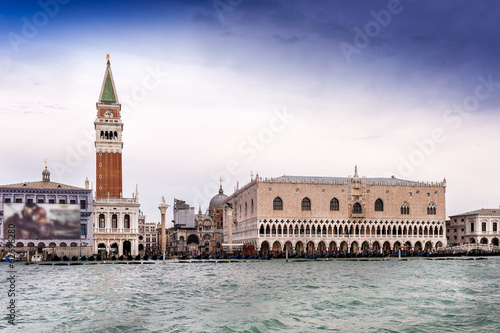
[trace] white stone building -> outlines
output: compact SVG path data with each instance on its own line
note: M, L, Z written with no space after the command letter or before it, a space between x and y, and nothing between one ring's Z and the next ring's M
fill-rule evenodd
M449 231L449 243L480 244L495 247L499 247L500 234L499 230L500 220L500 209L478 209L478 210L456 215L450 216Z
M353 177L303 177L285 176L267 179L258 176L242 188L237 190L224 201L227 205L224 217L224 243L241 244L248 250L281 252L287 249L295 249L300 252L354 252L373 251L389 253L405 245L404 250L411 251L433 250L446 245L445 226L445 201L446 179L442 182L421 182L390 178L371 178L359 177L356 169Z

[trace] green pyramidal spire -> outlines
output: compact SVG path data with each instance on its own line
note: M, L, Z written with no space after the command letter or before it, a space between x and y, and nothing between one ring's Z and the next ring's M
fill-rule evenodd
M115 103L117 102L114 85L111 72L110 63L108 59L107 66L101 94L100 99L101 102L110 102Z

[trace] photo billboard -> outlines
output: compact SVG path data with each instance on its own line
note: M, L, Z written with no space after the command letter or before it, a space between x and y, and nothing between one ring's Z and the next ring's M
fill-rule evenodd
M15 235L17 240L28 239L52 240L71 239L80 239L80 206L76 204L47 204L25 203L4 203L4 235L7 235L7 228L11 229L14 225Z

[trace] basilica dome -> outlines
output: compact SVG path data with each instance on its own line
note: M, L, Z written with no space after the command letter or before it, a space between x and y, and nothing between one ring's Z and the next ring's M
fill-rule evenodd
M224 209L224 206L223 201L227 199L228 197L229 196L225 195L221 186L219 190L219 194L218 194L211 199L209 205L209 211L213 211L222 210Z

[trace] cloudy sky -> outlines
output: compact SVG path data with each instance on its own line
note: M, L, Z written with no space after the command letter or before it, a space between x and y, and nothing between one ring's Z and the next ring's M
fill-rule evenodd
M500 3L489 1L258 1L254 0L162 1L73 1L63 0L21 1L7 0L0 6L0 157L0 184L40 180L45 158L54 181L83 187L86 176L95 183L94 119L108 52L118 94L122 106L124 126L123 185L125 196L130 197L138 183L142 208L150 222L160 220L158 205L163 194L170 204L176 197L205 210L211 197L216 194L221 176L226 195L249 181L251 172L267 177L286 175L319 176L352 176L355 164L365 177L391 177L422 181L447 181L447 213L452 215L484 207L497 208L500 203L499 149L500 55Z

